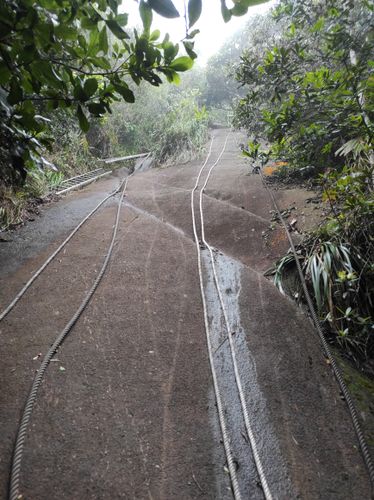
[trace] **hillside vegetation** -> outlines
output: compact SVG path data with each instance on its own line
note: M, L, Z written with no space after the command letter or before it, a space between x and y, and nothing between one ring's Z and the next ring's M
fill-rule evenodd
M272 158L286 163L277 174L283 181L294 182L310 178L321 191L322 198L330 208L330 214L298 247L298 255L321 319L328 326L332 339L355 361L373 360L374 354L374 250L373 143L374 81L372 56L374 52L373 23L373 4L364 0L352 1L345 0L299 1L282 0L269 17L262 20L250 33L253 42L242 54L234 75L246 94L235 103L234 124L247 130L251 138L246 155L254 159ZM280 287L294 265L294 256L289 254L278 262L276 269L276 282ZM270 145L270 149L261 151L258 142L260 138ZM301 289L291 291L300 301Z

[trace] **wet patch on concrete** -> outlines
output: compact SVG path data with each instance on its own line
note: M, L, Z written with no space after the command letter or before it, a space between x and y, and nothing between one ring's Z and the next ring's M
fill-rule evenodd
M282 459L276 436L272 428L265 400L257 381L256 363L248 347L247 339L248 335L241 324L240 315L241 273L243 265L219 252L214 252L215 262L219 283L227 309L230 332L234 339L238 366L244 391L246 396L247 407L258 450L265 469L272 493L277 497L290 498L293 494L286 468ZM204 269L206 294L211 337L217 374L226 411L226 415L234 458L237 464L237 474L243 498L263 499L263 494L246 432L241 406L234 375L230 347L227 336L227 332L217 291L215 286L209 252L202 251ZM213 425L217 433L217 424ZM221 483L221 492L223 487Z
M212 450L212 458L215 465L216 463L215 474L215 484L216 498L223 500L233 500L233 496L231 488L230 476L227 467L227 463L224 448L222 442L222 437L221 430L217 413L216 398L212 386L209 390L208 398L209 402L208 414L213 440L217 444Z

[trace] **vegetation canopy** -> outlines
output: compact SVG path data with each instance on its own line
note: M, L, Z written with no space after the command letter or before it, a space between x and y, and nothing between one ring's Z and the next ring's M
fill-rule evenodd
M167 34L161 41L159 29L151 30L153 11L167 18L179 17L179 13L171 0L139 0L138 5L143 26L141 34L137 29L129 30L129 15L120 11L121 0L74 1L58 0L4 0L0 6L0 173L3 183L22 183L26 177L27 169L47 163L42 153L45 148L51 149L53 140L49 125L55 110L68 110L77 116L81 130L87 133L92 118L100 117L109 112L114 101L122 100L132 104L136 98L129 82L139 85L142 80L154 86L161 85L163 75L170 82L179 83L179 73L191 69L195 56L193 40L198 30L190 30L200 17L203 0L188 0L186 15L186 35L183 43L185 54L181 54L179 44L173 43ZM221 0L222 15L227 22L232 15L243 15L251 4L263 3L255 0L238 0L231 9Z
M374 44L373 29L373 4L364 0L321 0L316 2L309 0L281 0L273 12L273 19L267 24L266 37L260 47L256 44L250 46L242 53L235 77L246 93L236 104L234 118L236 126L245 128L252 137L246 155L254 159L259 156L287 161L277 176L294 181L314 177L322 191L322 199L330 209L329 216L298 246L298 255L321 318L331 329L332 335L350 356L357 359L374 358L374 271L373 267L374 255L373 138L374 134L373 63ZM278 264L275 275L277 284L280 288L294 262L293 255L286 255ZM256 139L263 138L270 146L269 151L260 151ZM300 297L298 289L293 291Z

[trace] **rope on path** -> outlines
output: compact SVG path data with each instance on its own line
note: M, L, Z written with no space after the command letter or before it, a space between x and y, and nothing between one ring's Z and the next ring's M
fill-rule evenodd
M119 199L115 222L113 229L111 241L103 264L100 271L91 288L71 319L57 337L45 356L35 377L30 391L26 401L19 428L13 454L10 478L9 500L17 500L21 498L20 491L20 478L22 461L25 442L28 428L38 391L48 366L52 358L74 326L87 306L98 287L105 273L111 257L118 229L119 219L122 203L129 179L132 174L124 180L116 191L123 190ZM101 204L105 201L104 199Z
M110 198L117 194L121 189L123 182L121 182L118 188L104 198L75 228L68 236L59 246L47 259L40 267L31 277L21 290L18 293L12 301L0 314L0 322L8 315L18 302L23 296L33 283L60 252L91 216Z
M286 223L282 215L273 193L269 187L260 168L261 178L285 231L290 244L291 250L294 256L298 272L303 290L311 316L313 323L318 334L323 348L332 368L341 391L347 404L354 428L357 436L363 459L369 475L371 486L371 497L374 498L374 467L369 449L364 436L359 419L358 414L351 396L340 369L331 351L325 335L323 327L319 319L309 292L306 283L301 267L294 243L291 236Z
M205 230L203 208L203 194L213 170L218 163L225 149L229 135L227 135L223 150L215 163L210 168L206 177L205 182L200 191L199 203L201 226L202 241L209 251L215 286L219 297L220 304L223 314L229 342L236 383L238 391L246 429L253 455L256 467L266 500L272 500L272 496L268 482L263 467L250 421L248 411L237 362L235 344L232 338L231 331L229 323L227 310L223 298L221 288L219 284L212 247L208 243L205 238Z
M241 500L241 496L236 471L236 467L233 458L230 445L230 440L227 432L227 428L225 416L225 410L223 404L216 371L214 365L213 352L210 337L208 315L205 295L204 290L202 269L201 254L200 246L196 226L196 221L194 209L194 194L198 187L201 175L209 160L211 153L214 139L212 139L208 154L196 178L196 182L191 192L191 211L194 237L198 256L198 269L200 286L200 290L203 308L205 329L209 360L212 376L215 395L216 399L218 416L221 429L222 436L227 462L235 500ZM225 143L222 154L226 145Z

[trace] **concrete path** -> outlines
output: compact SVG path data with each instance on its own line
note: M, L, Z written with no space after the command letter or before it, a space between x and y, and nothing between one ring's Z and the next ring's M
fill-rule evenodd
M122 210L117 241L109 269L87 309L50 364L31 419L22 466L22 498L39 500L62 499L232 499L209 367L197 268L197 256L192 234L190 194L202 163L196 163L140 173L131 178ZM258 176L250 175L237 147L239 136L232 133L221 161L213 172L204 197L207 239L214 248L218 274L238 355L238 362L258 448L274 499L370 499L369 482L344 401L307 318L263 276L263 272L288 246L282 230L273 231L266 242L261 234L269 227L270 202ZM104 258L113 225L118 197L106 204L77 234L0 326L1 375L0 410L1 447L0 466L0 498L6 498L10 462L17 427L28 390L44 353L74 312L94 280ZM71 195L45 209L41 217L12 235L13 241L0 245L0 305L5 306L33 272L93 206L119 183L114 176ZM208 255L203 251L204 279L212 341L242 498L263 498L246 435L232 371L229 349ZM217 158L228 132L216 130L211 163ZM292 194L277 194L283 204L292 203Z

